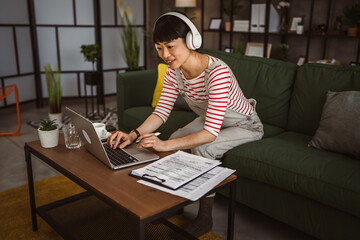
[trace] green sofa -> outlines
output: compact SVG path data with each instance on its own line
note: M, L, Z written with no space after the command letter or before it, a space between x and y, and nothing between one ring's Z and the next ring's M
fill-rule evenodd
M294 64L271 59L243 56L212 50L201 49L200 51L220 58L231 67L246 97L256 99L258 103L256 109L264 125L265 136L262 140L242 145L227 152L223 158L223 166L235 169L238 177L237 190L237 201L320 239L360 239L360 160L346 155L312 148L307 146L318 127L327 90L335 91L360 90L360 68L348 66L333 66L318 64L306 64L300 67ZM157 70L143 70L145 71L121 73L118 77L117 85L119 129L127 131L138 127L153 110L151 103L157 77ZM161 127L161 138L167 139L171 133L194 119L196 115L190 111L174 110L166 124Z

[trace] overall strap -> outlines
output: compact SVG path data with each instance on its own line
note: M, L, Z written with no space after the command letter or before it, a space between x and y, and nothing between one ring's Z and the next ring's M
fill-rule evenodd
M212 71L214 67L218 64L222 65L222 62L218 60L215 61L208 65L208 66L205 70L204 80L205 82L205 90L207 97L209 94L208 86L209 76L210 72Z
M179 94L182 95L184 94L184 86L181 75L180 70L180 68L176 68L178 69L175 69L175 75L178 85L179 90Z
M219 65L224 65L224 63L218 60L217 60L209 64L205 70L204 78L205 82L205 91L207 96L209 94L208 85L208 81L210 72L211 72L216 65L221 64ZM182 96L184 92L184 86L181 75L180 70L178 67L177 69L175 69L176 80L177 80L179 91L179 92Z

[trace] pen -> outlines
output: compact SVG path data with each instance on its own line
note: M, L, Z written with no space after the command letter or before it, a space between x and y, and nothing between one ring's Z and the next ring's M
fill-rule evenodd
M155 136L158 136L162 133L159 132L154 133ZM143 138L135 141L137 142L135 143L139 143L142 139L145 139Z

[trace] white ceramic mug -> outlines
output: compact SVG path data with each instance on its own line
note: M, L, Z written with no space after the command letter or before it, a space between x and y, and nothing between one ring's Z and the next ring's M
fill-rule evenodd
M106 137L107 132L106 127L104 123L93 123L93 125L99 138L101 139Z

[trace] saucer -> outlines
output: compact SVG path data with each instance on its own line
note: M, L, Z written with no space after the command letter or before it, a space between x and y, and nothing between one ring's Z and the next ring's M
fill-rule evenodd
M105 140L112 134L109 132L107 132L105 136L101 138L101 140Z

